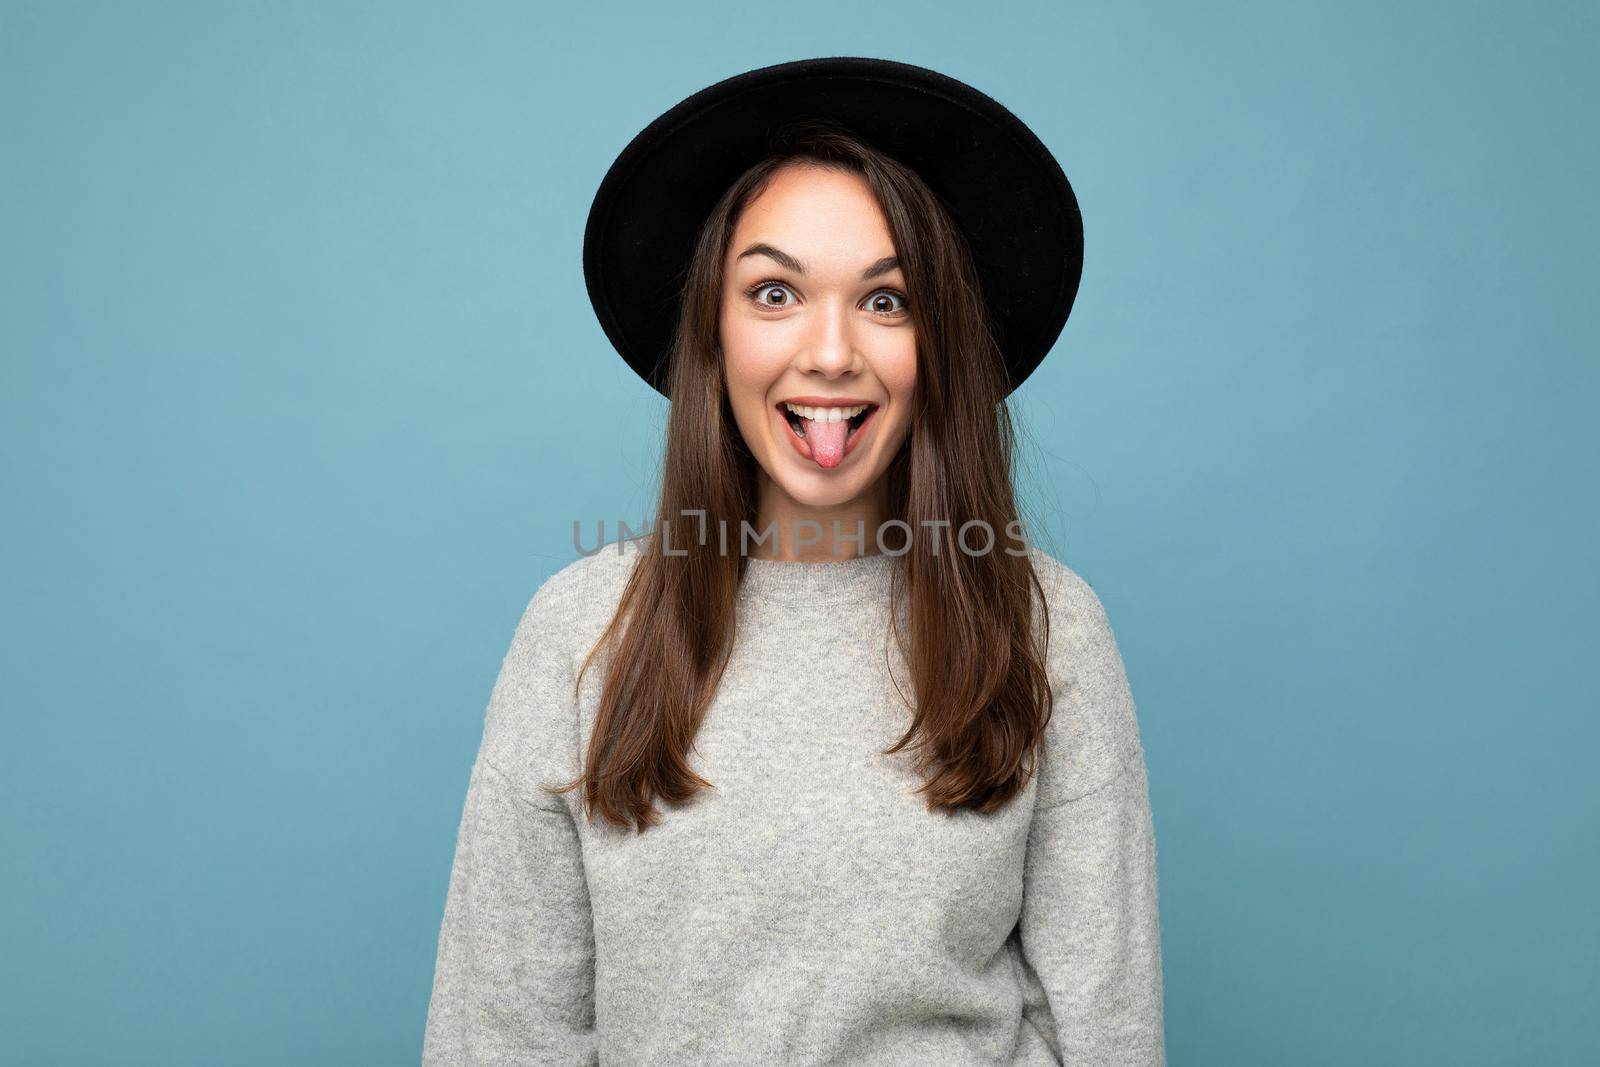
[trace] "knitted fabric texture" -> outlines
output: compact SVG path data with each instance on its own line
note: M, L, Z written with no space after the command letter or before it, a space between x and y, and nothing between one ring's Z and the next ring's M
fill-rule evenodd
M909 725L909 678L889 631L888 597L895 557L880 555L823 564L752 560L739 594L735 650L688 759L714 787L677 806L656 800L664 821L640 834L584 817L579 791L552 797L538 787L576 778L592 729L606 659L598 656L575 700L575 671L609 619L641 548L625 541L564 567L537 590L522 616L492 691L468 785L445 902L424 1039L423 1065L933 1065L1165 1064L1155 836L1138 722L1122 659L1100 600L1083 578L1038 548L1029 547L1052 619L1048 664L1056 703L1035 776L1004 809L989 815L927 811L908 752L883 756Z

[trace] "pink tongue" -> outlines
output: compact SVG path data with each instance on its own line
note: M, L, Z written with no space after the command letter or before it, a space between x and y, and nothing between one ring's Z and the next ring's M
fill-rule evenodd
M818 465L827 469L835 468L841 462L850 425L847 420L833 421L821 421L803 419L806 440Z

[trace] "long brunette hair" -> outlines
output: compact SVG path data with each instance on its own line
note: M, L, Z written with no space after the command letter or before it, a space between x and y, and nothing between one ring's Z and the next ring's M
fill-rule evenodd
M547 791L558 795L583 786L588 813L639 832L658 823L654 797L680 803L711 783L692 771L686 759L734 645L736 591L746 568L745 554L720 551L714 539L673 536L668 555L660 531L683 527L683 515L703 509L705 528L739 531L756 521L756 464L734 422L727 395L718 327L725 255L741 213L781 166L802 162L858 174L870 186L886 218L908 286L918 359L910 433L885 473L889 513L915 531L892 579L894 635L914 685L909 729L885 756L913 745L929 810L994 812L1019 791L1031 775L1053 700L1044 661L1049 615L1034 612L1045 596L1028 554L1001 549L1001 530L1021 530L1012 481L1014 430L1005 399L1005 371L965 240L940 200L913 171L838 127L807 121L778 132L769 155L734 182L712 210L699 234L687 271L669 362L670 406L654 535L647 539L609 625L583 662L579 683L602 647L613 646L583 770L575 781ZM973 519L988 523L993 549L978 555L942 542L936 555L923 531L946 522L952 534Z

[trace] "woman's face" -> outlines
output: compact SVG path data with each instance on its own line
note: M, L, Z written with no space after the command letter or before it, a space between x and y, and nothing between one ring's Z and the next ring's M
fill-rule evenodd
M795 163L775 172L766 190L747 205L736 226L725 263L719 326L731 407L740 432L771 484L802 507L827 507L850 502L876 485L908 433L916 371L916 342L906 290L888 225L867 183L857 175Z

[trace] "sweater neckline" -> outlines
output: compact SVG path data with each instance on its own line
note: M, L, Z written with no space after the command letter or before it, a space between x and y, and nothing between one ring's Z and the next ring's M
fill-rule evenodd
M871 596L885 591L900 557L882 552L848 559L814 562L775 560L747 557L740 587L740 595L797 603L834 602Z

